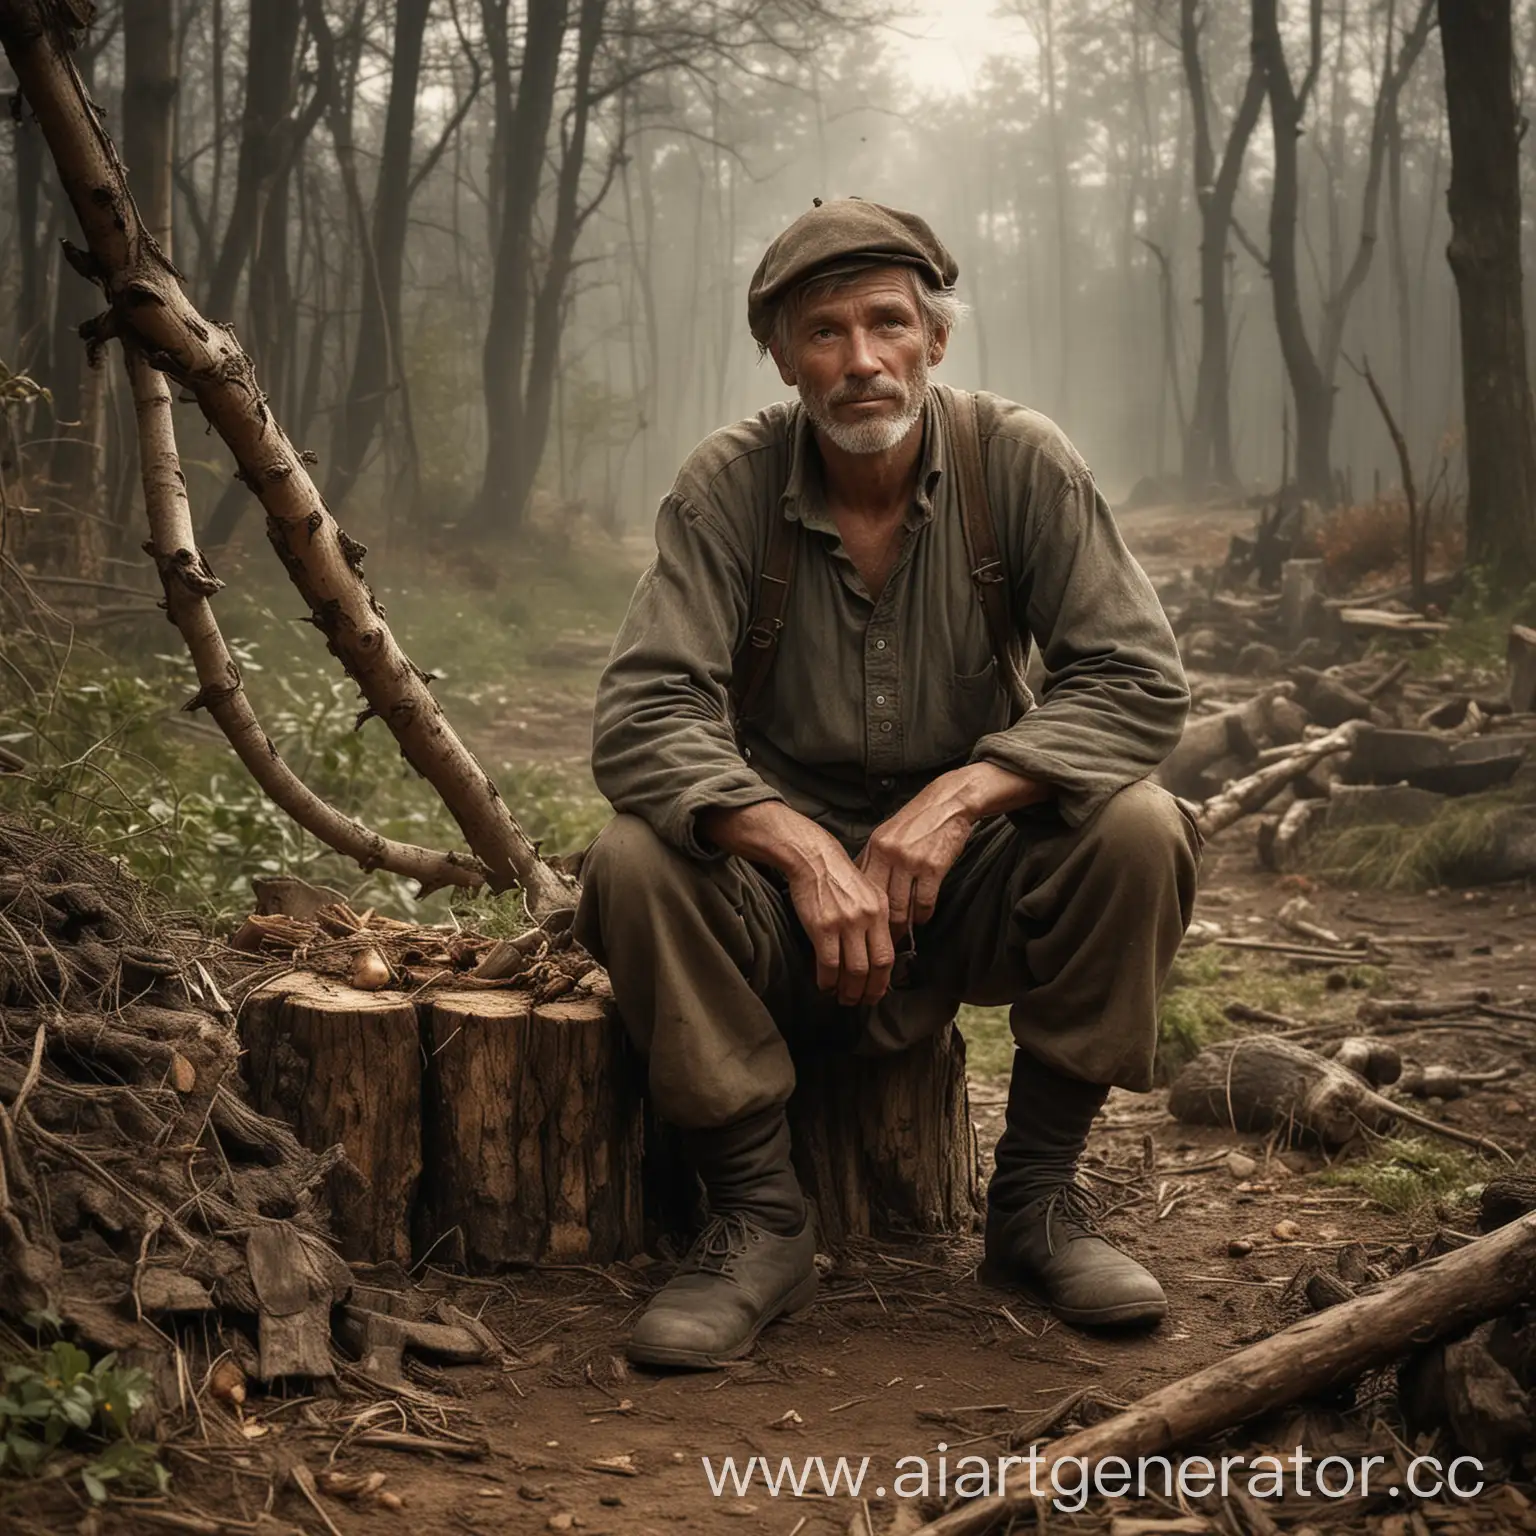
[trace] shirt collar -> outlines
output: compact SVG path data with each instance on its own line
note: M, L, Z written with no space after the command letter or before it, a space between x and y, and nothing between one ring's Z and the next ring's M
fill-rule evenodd
M790 469L780 504L784 516L809 528L831 533L836 532L827 511L821 461L809 415L801 404L795 404L790 429ZM918 528L933 520L935 494L946 469L946 447L943 430L943 417L936 394L937 386L930 385L923 409L923 439L913 504L907 519L907 527Z

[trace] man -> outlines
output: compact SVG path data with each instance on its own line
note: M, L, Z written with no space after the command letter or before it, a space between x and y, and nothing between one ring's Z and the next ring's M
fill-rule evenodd
M851 1026L863 1049L896 1050L944 1024L961 1001L1011 1005L1017 1053L988 1202L985 1253L990 1270L1032 1286L1069 1322L1150 1325L1167 1311L1158 1281L1099 1234L1074 1168L1109 1086L1150 1087L1158 990L1189 921L1199 838L1177 801L1143 780L1179 739L1189 700L1176 646L1160 606L1080 458L1050 421L1015 404L929 385L957 314L954 261L922 218L858 199L821 202L771 244L749 288L748 323L800 399L713 434L688 459L659 512L656 560L641 580L597 694L593 772L618 814L587 855L576 933L607 964L621 1014L645 1055L656 1114L680 1127L705 1187L712 1218L689 1257L640 1318L628 1352L638 1362L704 1368L744 1354L768 1320L809 1303L816 1286L812 1224L791 1164L784 1107L795 1082L788 1041ZM1021 635L1039 645L1046 681L1038 708L1015 680Z

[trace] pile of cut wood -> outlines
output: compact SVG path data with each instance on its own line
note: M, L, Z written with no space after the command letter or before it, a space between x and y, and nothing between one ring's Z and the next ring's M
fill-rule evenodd
M91 1344L121 1351L157 1375L162 1404L183 1400L188 1359L174 1347L179 1320L197 1323L181 1337L198 1371L223 1354L236 1378L332 1377L332 1309L351 1294L354 1279L331 1234L332 1182L355 1176L340 1145L306 1150L286 1124L255 1112L242 1094L237 1065L240 1048L216 951L194 930L177 929L116 864L67 838L0 818L0 1315L53 1314ZM360 1353L401 1343L401 1329L380 1331L355 1305L350 1314ZM483 1356L485 1341L460 1330L423 1346L450 1346L458 1358Z
M1515 626L1510 635L1506 686L1477 695L1457 690L1454 677L1413 677L1407 658L1390 665L1369 658L1320 668L1298 659L1269 658L1282 677L1264 681L1232 675L1194 679L1195 710L1179 745L1157 772L1157 779L1174 793L1202 802L1200 820L1207 835L1261 812L1259 856L1271 869L1293 868L1308 838L1318 830L1382 823L1415 825L1431 821L1451 799L1524 782L1536 761L1536 633ZM1493 863L1484 858L1466 876L1483 883L1518 877L1536 868L1536 811L1512 806L1493 846Z

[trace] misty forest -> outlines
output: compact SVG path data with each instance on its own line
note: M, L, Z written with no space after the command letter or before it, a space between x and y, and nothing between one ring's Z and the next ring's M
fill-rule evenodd
M1262 1533L1536 1530L1536 423L1523 275L1536 268L1536 5L1479 0L0 0L7 119L0 131L0 1528L28 1533L605 1531ZM747 329L747 288L769 242L819 201L853 196L922 214L958 262L961 313L936 379L1042 412L1077 446L1173 628L1193 699L1182 738L1154 774L1206 841L1197 902L1158 1007L1154 1090L1110 1093L1078 1175L1104 1224L1157 1268L1172 1310L1150 1336L1088 1335L979 1272L984 1196L1015 1054L1007 1007L964 1005L932 1041L879 1060L795 1044L794 1162L817 1219L818 1299L705 1380L626 1363L624 1336L682 1255L701 1210L685 1141L657 1116L605 969L572 935L585 852L613 814L592 773L593 700L679 466L707 435L795 394ZM1037 1501L997 1461L1042 1443L1052 1464L1303 1444L1342 1459L1477 1456L1479 1492L1171 1489ZM723 1457L817 1470L814 1485L717 1487Z

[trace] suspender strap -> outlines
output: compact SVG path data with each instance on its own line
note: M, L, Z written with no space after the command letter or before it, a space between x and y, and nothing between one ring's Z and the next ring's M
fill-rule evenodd
M771 514L767 550L758 586L752 619L743 642L733 660L731 695L737 723L750 719L774 664L786 614L800 538L800 525L786 518L777 506Z
M1013 619L1007 572L1001 556L986 484L974 394L943 387L938 394L946 407L950 426L949 439L961 508L961 517L974 589L983 614L999 680L1017 710L1027 710L1031 701L1023 672L1019 633Z

